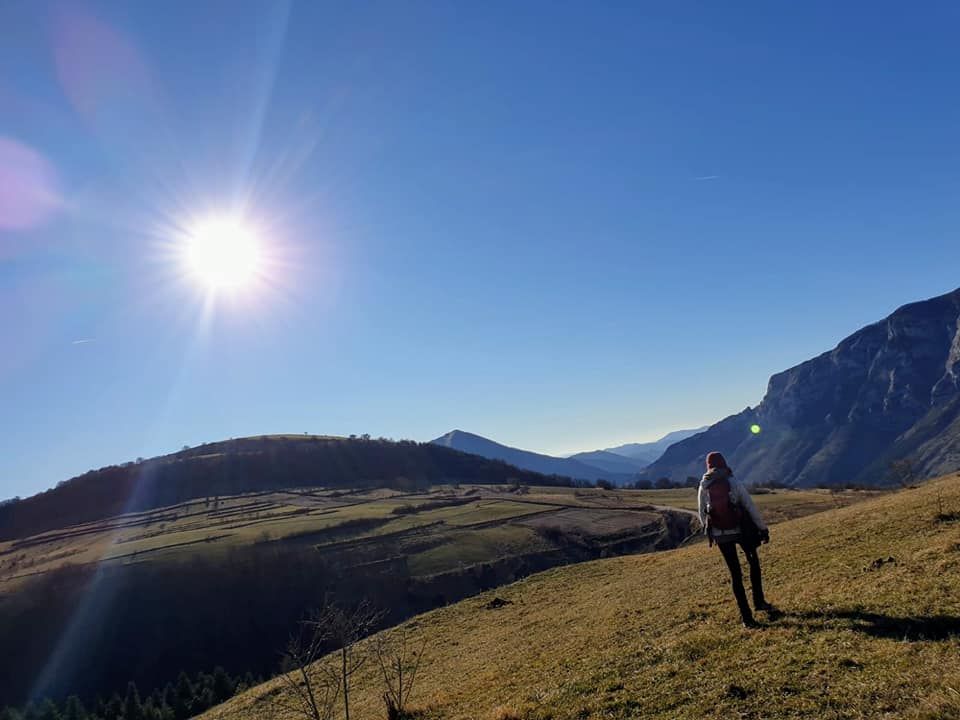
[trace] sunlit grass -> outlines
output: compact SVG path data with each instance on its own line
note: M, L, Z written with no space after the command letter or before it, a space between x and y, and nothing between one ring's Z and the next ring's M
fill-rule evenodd
M960 716L960 523L936 521L938 492L946 506L960 510L960 478L949 478L910 490L780 524L775 529L773 542L761 550L768 596L786 615L755 632L741 629L718 552L701 544L668 552L608 559L555 569L411 620L407 625L428 647L416 700L434 716L458 720L512 717L528 720L600 718L907 718L930 720ZM206 714L210 720L282 717L264 697L274 685L270 682ZM356 712L366 717L380 717L379 685L370 674L357 677ZM511 602L495 611L485 607L493 595ZM875 559L896 558L876 568Z

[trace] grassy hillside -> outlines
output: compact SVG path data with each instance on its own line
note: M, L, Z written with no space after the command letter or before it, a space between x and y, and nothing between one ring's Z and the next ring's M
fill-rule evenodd
M17 539L60 528L173 505L186 501L296 488L393 488L409 491L447 482L503 484L515 480L529 484L572 484L568 478L551 478L495 461L430 444L349 437L273 435L243 438L207 444L169 455L91 471L27 499L0 506L0 540Z
M278 664L277 652L302 616L331 597L347 604L365 596L389 613L389 624L550 567L610 555L674 547L691 532L688 514L651 508L639 493L608 494L594 491L556 493L554 489L502 486L444 486L410 494L386 488L354 490L296 489L190 501L140 513L132 513L0 543L0 647L23 648L18 654L0 654L0 704L21 702L31 688L58 698L74 692L86 698L124 689L129 679L148 690L174 680L182 669L192 675L221 665L233 674L274 674Z
M44 675L42 692L58 697L74 692L86 697L121 690L133 679L145 691L174 679L181 669L193 674L221 665L234 674L272 674L277 668L277 652L300 616L330 596L347 603L366 596L391 613L388 624L552 567L602 557L674 547L688 535L695 498L693 490L651 491L466 485L437 487L413 493L386 488L356 490L304 488L199 499L0 542L0 645L30 650L0 656L0 704L21 702L56 648L57 665ZM771 520L857 501L868 494L782 491L755 496Z
M404 626L428 644L415 699L430 717L457 719L715 718L911 718L929 720L960 717L960 476L951 476L923 486L775 526L771 544L762 549L767 595L784 613L758 630L741 629L719 553L703 544L667 552L602 560L546 571L490 593L417 617ZM273 680L202 716L208 720L239 720L288 717L277 711L273 700L280 686ZM370 719L384 716L372 667L357 683L355 716ZM488 605L494 595L508 602Z

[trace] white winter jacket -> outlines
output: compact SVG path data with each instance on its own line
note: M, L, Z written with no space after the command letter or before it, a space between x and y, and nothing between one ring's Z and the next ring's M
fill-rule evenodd
M709 502L709 488L713 481L722 475L726 475L730 486L730 502L742 508L750 515L759 530L766 530L767 526L764 521L745 486L736 479L728 470L716 468L711 470L704 474L699 485L698 498L698 509L700 522L705 528L707 521L707 509ZM719 538L725 535L739 535L741 531L738 527L730 530L722 530L711 527L711 535L715 538Z

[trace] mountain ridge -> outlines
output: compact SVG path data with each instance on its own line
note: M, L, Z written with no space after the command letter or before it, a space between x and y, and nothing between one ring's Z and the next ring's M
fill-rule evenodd
M554 474L592 481L603 479L621 484L634 481L638 473L659 457L670 444L706 428L674 431L655 441L644 443L631 443L611 448L580 452L562 456L552 456L506 445L477 434L455 428L430 442L492 459L498 459L521 468L549 475Z
M455 429L431 441L430 444L450 448L494 460L499 460L515 466L546 475L558 475L578 479L594 481L601 478L613 481L625 482L632 479L632 473L619 473L592 466L572 458L562 458L529 451L505 445L473 433Z
M771 377L762 402L717 422L701 433L672 445L642 473L645 478L699 476L707 451L723 450L740 478L748 483L775 480L798 486L833 485L849 482L873 485L891 484L890 464L897 459L910 462L909 477L931 477L960 467L960 289L901 307L883 319L864 327L843 339L834 348Z
M648 463L604 450L596 450L577 453L567 456L567 459L578 461L599 468L608 472L630 474L634 474L645 468Z
M671 445L706 430L710 426L703 426L693 429L683 429L670 432L657 440L643 443L629 443L604 449L607 452L642 461L648 464L655 462Z

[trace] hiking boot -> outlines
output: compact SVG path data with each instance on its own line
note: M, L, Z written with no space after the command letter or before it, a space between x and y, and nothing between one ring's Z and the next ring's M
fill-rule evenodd
M760 623L759 625L753 617L744 617L742 620L743 627L746 629L755 629L760 627Z
M754 601L754 607L755 611L772 612L776 610L773 605L768 602L764 600Z
M756 611L764 612L770 620L775 620L781 617L782 613L774 606L768 602L765 601L755 605Z

